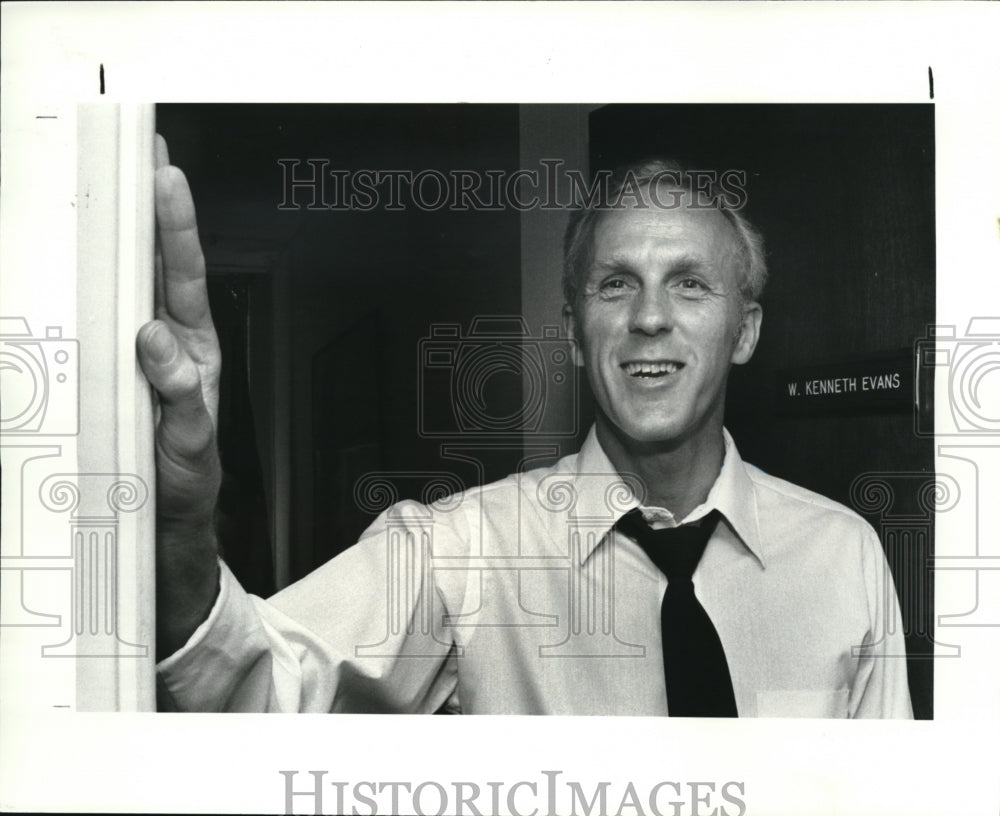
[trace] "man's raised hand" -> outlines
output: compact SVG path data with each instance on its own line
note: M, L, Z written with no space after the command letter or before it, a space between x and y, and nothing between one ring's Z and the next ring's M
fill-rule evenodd
M210 313L205 276L205 263L199 240L192 196L183 172L169 165L165 141L157 135L155 193L157 228L156 283L156 317L137 332L137 351L141 368L158 395L159 408L156 432L157 508L157 624L159 656L164 656L179 648L211 609L217 590L218 578L213 520L221 473L215 438L220 366L219 344Z

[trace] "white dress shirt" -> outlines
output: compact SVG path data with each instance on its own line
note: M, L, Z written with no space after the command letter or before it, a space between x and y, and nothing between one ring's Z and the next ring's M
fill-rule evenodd
M463 713L667 715L659 611L667 580L635 542L611 529L621 515L639 505L654 527L678 523L666 509L642 507L640 486L615 472L592 430L581 450L549 467L518 474L428 505L405 500L385 510L353 547L267 601L246 594L223 563L220 594L208 618L183 648L158 665L162 683L179 709L195 711L432 712L442 709ZM715 624L726 653L740 716L912 717L904 658L900 618L892 580L877 535L863 519L842 505L744 464L727 432L723 467L707 498L681 524L718 509L722 515L693 578L696 594Z

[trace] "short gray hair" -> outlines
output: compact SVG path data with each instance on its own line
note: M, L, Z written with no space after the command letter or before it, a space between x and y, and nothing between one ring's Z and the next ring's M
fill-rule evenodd
M720 189L717 178L703 191L705 176L700 173L696 179L692 171L672 160L654 159L635 163L619 168L609 177L606 197L592 196L592 200L572 213L565 233L562 284L565 301L572 306L575 302L580 282L592 262L594 233L601 214L613 208L612 203L628 194L625 189L631 191L648 187L652 183L668 183L671 187L691 193L704 192L717 202L724 200L726 194ZM756 301L762 293L767 279L767 272L763 236L736 208L716 203L717 208L730 222L736 231L740 245L740 292L745 301Z

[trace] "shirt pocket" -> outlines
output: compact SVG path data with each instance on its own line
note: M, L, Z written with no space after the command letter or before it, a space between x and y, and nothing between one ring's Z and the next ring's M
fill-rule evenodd
M757 717L786 718L848 718L848 688L832 690L803 690L799 689L760 691L756 693Z

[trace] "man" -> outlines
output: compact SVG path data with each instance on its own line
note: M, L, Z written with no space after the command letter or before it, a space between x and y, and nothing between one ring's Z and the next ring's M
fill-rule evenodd
M648 163L619 178L610 200L575 215L567 232L564 321L597 401L596 423L580 452L544 469L530 471L426 505L407 501L388 507L355 546L267 602L247 595L216 554L211 518L220 475L213 434L219 363L190 194L161 143L156 186L164 288L159 320L142 328L137 342L143 370L161 397L158 432L158 629L161 681L170 705L189 710L629 714L696 716L911 717L904 660L885 656L901 653L901 634L887 623L899 611L881 548L873 530L847 508L746 465L722 425L728 368L749 361L759 338L764 267L761 240L740 215L726 209L674 164Z

